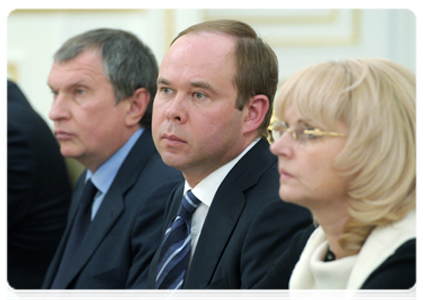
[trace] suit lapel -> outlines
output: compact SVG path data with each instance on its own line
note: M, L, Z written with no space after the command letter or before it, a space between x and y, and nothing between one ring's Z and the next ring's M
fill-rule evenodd
M85 184L85 180L87 171L85 170L81 175L75 187L74 191L72 195L72 200L69 209L67 224L67 228L69 232L70 226L73 222L75 215L76 212L79 205L80 199L82 195L84 188Z
M201 233L191 265L186 277L184 289L197 288L206 288L210 283L221 258L237 224L246 203L244 191L257 184L262 173L276 162L276 158L269 151L269 143L265 140L261 140L240 160L226 177L218 189L208 213ZM263 155L267 151L269 155Z
M145 130L133 147L117 173L116 177L105 196L101 205L85 236L78 251L73 268L69 270L69 283L73 280L89 260L103 240L107 235L113 226L119 219L125 208L125 201L124 196L129 189L133 186L142 170L150 158L155 152L150 131Z
M226 245L231 236L241 214L245 204L244 194L239 188L239 186L233 186L230 189L220 188L214 199L207 216L192 260L191 265L186 278L184 288L188 289L193 288L205 288L209 283L219 262Z
M70 282L80 271L89 260L108 233L113 226L119 219L124 210L124 200L121 193L117 190L109 190L95 218L92 222L81 244L77 254L73 268L69 270L69 274Z
M45 285L46 289L50 287L54 279L62 258L69 235L72 227L71 226L74 220L76 211L83 191L84 185L84 180L86 175L86 171L84 171L79 178L75 186L72 196L71 206L70 204L69 210L66 228L64 232L60 242L58 246L54 257L50 265L48 273L46 274Z

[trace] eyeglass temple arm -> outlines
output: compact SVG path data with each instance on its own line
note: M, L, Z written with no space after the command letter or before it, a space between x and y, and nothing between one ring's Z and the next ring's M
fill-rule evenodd
M346 136L346 135L342 133L330 132L321 131L320 129L316 128L312 130L304 130L303 132L306 134L310 134L316 136L322 136L326 135L333 136Z

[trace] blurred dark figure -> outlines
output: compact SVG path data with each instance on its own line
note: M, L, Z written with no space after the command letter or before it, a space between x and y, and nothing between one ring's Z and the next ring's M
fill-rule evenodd
M15 83L7 81L8 95L7 99L8 159L8 239L7 273L10 286L16 289L36 289L41 287L47 268L54 254L65 227L68 208L71 195L71 188L64 160L60 153L58 144L51 131L44 121L32 108L21 91Z

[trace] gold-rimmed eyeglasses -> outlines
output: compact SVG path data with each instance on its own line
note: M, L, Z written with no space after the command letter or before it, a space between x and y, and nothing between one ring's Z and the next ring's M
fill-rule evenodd
M271 129L272 141L274 142L278 140L283 134L283 133L287 132L291 133L293 139L302 143L304 143L308 140L312 140L323 136L344 137L347 135L343 133L324 131L318 128L311 128L305 124L300 124L294 128L290 128L286 122L282 121L277 121L272 125Z

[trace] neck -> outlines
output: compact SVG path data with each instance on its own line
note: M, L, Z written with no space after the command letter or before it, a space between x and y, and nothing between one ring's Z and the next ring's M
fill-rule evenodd
M224 158L220 157L214 158L216 159L211 158L205 161L194 166L192 165L186 168L179 169L183 174L185 179L192 188L193 188L203 180L211 174L220 168L229 163L233 161L237 158L240 159L240 157L243 152L247 153L247 147L250 151L250 146L255 139L246 139L242 145L237 148L234 147L232 153Z
M333 209L323 209L321 213L313 212L313 215L318 224L319 224L325 233L329 246L336 257L338 259L348 256L348 254L340 247L339 240L341 236L345 233L344 231L345 225L349 217L346 209L339 209L335 210Z

